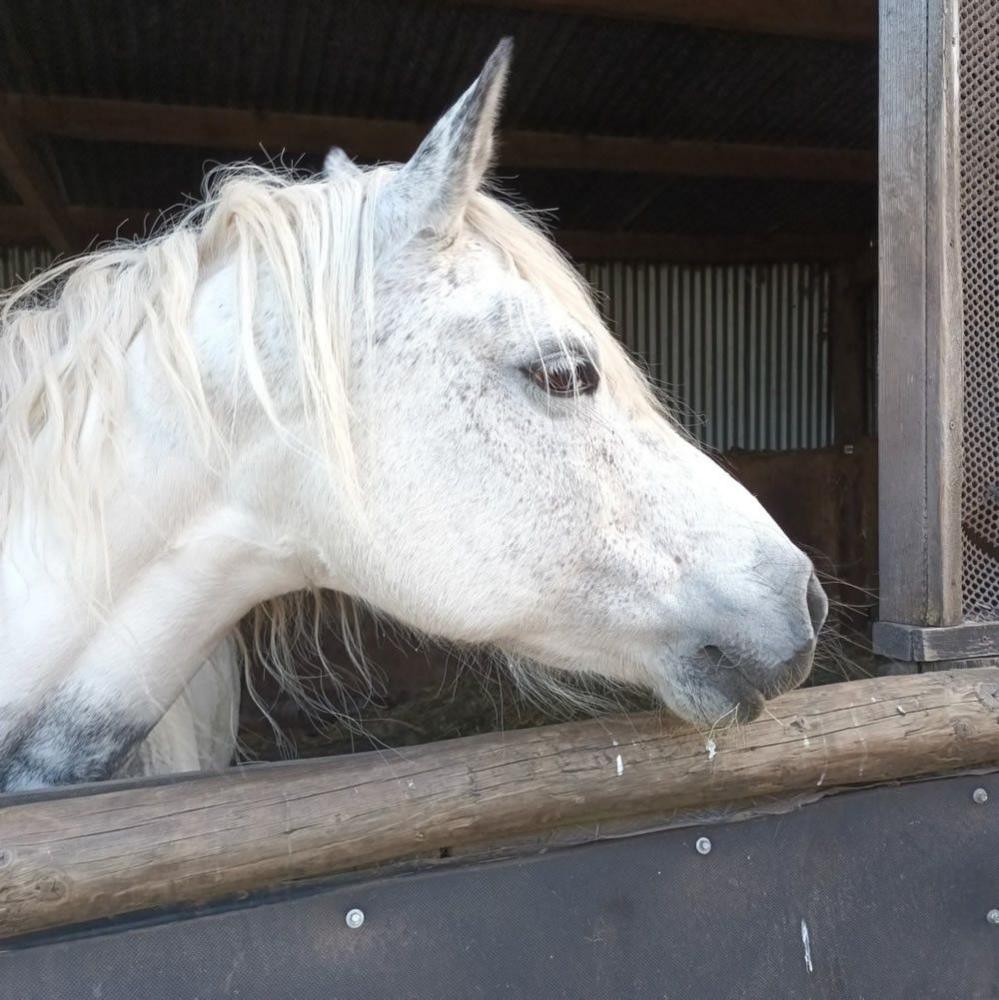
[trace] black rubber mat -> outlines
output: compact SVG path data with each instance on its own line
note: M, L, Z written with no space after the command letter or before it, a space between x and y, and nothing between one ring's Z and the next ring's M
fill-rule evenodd
M0 945L0 996L5 1000L100 998L106 1000L190 1000L223 997L311 1000L515 998L582 998L680 1000L827 998L831 1000L972 1000L999 996L999 928L986 919L999 904L999 775L989 774L866 790L828 798L793 812L722 825L641 835L519 859L343 883L197 915L177 916L65 938ZM344 917L353 907L364 911L363 926L351 930ZM701 835L710 838L711 850L701 855L694 846ZM972 801L977 787L988 790L988 803Z

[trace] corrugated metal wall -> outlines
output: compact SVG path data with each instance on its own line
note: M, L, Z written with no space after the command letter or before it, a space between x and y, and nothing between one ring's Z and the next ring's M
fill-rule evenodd
M42 248L21 248L8 247L0 249L0 292L24 281L35 272L51 263L55 256L52 251Z
M700 441L717 450L821 448L834 442L828 343L830 275L826 267L804 264L689 266L671 264L606 262L582 264L582 272L602 296L602 307L614 330L643 363L651 376L674 403L677 414Z
M803 264L695 266L652 263L583 263L582 272L601 296L601 306L615 330L673 402L676 413L698 439L713 449L785 449L822 447L834 443L827 334L831 277L826 267ZM6 249L0 252L0 290L16 282L48 263L53 255L47 250Z

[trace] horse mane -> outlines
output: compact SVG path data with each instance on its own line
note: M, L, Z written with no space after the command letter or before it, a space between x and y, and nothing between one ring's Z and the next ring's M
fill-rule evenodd
M140 335L162 368L171 401L206 460L225 452L225 431L211 413L187 329L199 280L226 257L237 262L241 357L249 385L268 418L280 427L280 420L260 364L252 332L258 276L265 270L286 308L289 328L297 339L298 384L304 410L314 418L316 440L297 442L349 478L352 467L346 375L352 324L370 299L371 201L355 178L302 180L285 171L242 165L213 171L207 180L205 198L145 242L120 242L56 264L0 298L0 546L12 526L27 518L49 517L67 538L92 541L103 537L102 500L113 484L120 454L119 419L126 405L126 352Z
M233 256L238 265L242 359L252 390L267 416L280 429L280 420L258 360L252 332L256 278L265 268L282 298L298 342L299 387L318 440L293 444L312 451L349 482L352 469L347 371L352 330L370 318L374 192L386 179L386 167L335 177L302 178L284 170L244 164L212 170L207 179L205 198L145 241L116 243L55 264L0 296L0 544L18 517L44 512L54 516L69 538L94 538L100 531L100 496L114 480L118 419L125 405L125 354L140 334L156 354L181 415L206 457L224 445L224 431L212 417L187 333L197 282L219 261ZM584 280L553 245L535 218L481 191L473 196L464 213L467 228L500 251L510 267L551 297L602 342L605 377L639 405L652 405L651 393L615 340L607 335Z
M226 429L211 411L188 332L198 282L226 259L237 266L241 359L249 386L271 423L285 433L258 356L252 330L258 277L265 273L283 302L297 346L298 389L316 439L288 443L313 454L343 483L353 483L348 370L351 342L358 325L369 328L372 311L374 214L379 192L393 168L377 167L343 175L305 178L285 170L242 164L212 170L206 180L204 197L141 241L120 241L57 263L0 297L0 552L15 531L54 525L68 544L74 574L93 595L109 577L104 506L121 464L120 418L127 406L126 352L141 336L161 366L172 403L207 463L225 461ZM481 191L465 207L465 229L495 247L514 270L557 303L599 340L605 381L640 409L654 409L651 391L599 317L584 280L553 245L535 218ZM290 668L305 643L319 651L317 595L302 595L260 607L244 637L255 653L302 704L316 703Z

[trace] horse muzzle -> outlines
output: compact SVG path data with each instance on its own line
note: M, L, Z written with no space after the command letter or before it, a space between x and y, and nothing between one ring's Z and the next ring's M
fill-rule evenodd
M800 623L796 622L779 641L768 636L767 645L751 640L752 622L729 622L724 633L683 659L678 668L665 674L656 686L663 701L680 716L696 724L710 725L752 721L760 714L766 702L802 684L811 672L818 634L828 614L828 599L813 572L807 583Z

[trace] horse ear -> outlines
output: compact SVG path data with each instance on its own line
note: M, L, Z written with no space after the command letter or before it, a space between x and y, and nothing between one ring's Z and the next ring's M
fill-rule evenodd
M477 80L436 124L411 158L398 172L386 193L391 217L388 221L393 239L406 238L423 229L446 231L457 223L467 201L480 185L491 162L500 103L505 86L512 52L512 39L504 38L490 56Z
M323 175L328 178L334 178L338 176L361 174L361 170L341 147L333 146L327 153L323 163Z

